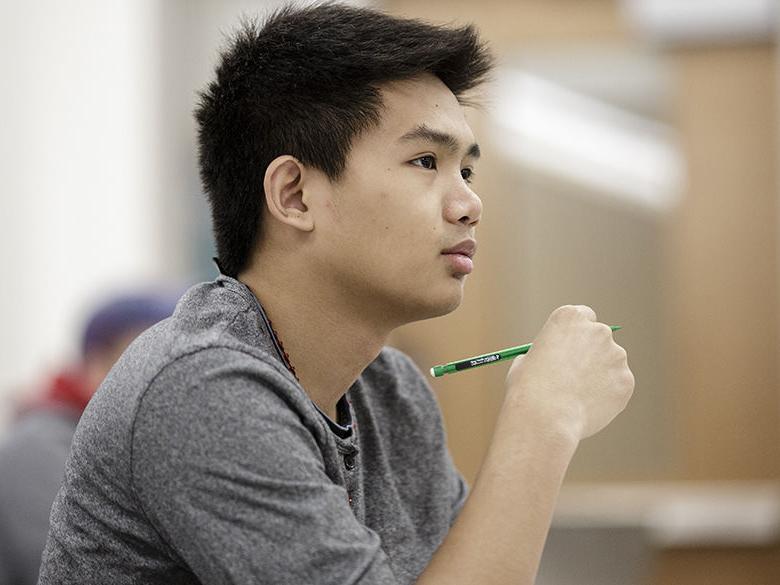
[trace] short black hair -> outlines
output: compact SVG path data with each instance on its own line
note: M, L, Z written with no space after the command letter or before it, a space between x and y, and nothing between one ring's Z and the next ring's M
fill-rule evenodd
M379 122L381 106L380 84L410 78L426 72L437 76L463 104L464 93L485 81L494 60L473 26L447 27L391 16L380 11L328 2L303 7L285 6L261 21L245 18L222 53L215 78L201 94L195 113L198 126L200 176L210 203L220 271L234 277L247 266L259 234L264 200L263 182L266 168L277 156L288 154L337 180L344 169L353 139L361 132Z

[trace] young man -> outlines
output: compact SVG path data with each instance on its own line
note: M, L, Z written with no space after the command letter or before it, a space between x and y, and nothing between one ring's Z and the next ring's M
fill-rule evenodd
M198 110L202 178L210 199L222 275L214 282L193 287L181 300L173 317L143 336L125 353L89 406L77 433L63 486L53 509L40 583L263 583L343 585L532 583L560 483L579 440L603 428L625 405L634 385L625 354L590 308L569 306L556 310L536 339L533 352L513 365L507 378L506 399L485 464L470 496L449 457L436 402L421 374L404 354L382 347L391 330L405 323L448 313L460 304L466 275L471 272L481 203L469 183L480 152L457 99L483 79L492 61L471 28L447 29L390 17L373 11L330 4L278 12L261 27L247 23L230 44Z

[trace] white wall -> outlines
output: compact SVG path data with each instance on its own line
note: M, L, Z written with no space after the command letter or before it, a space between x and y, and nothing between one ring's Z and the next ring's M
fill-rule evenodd
M157 1L103 2L96 0L5 2L0 6L2 90L0 94L0 175L2 179L0 226L0 248L2 255L0 310L2 332L0 346L0 416L8 416L8 394L74 352L82 309L108 289L162 278L167 265L179 261L161 252L160 203L158 156L161 148L155 68L160 45Z

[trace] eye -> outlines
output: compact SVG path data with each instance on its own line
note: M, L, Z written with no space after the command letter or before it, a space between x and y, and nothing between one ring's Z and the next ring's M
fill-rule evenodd
M474 170L469 167L468 167L461 170L461 175L465 182L467 183L471 183L475 175Z
M412 160L411 163L420 167L431 170L436 169L436 158L431 155L426 155Z

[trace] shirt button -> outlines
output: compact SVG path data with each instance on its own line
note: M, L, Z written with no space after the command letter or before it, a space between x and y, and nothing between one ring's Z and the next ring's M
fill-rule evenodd
M356 461L356 457L354 453L349 453L344 455L344 464L346 469L350 471L355 468Z

